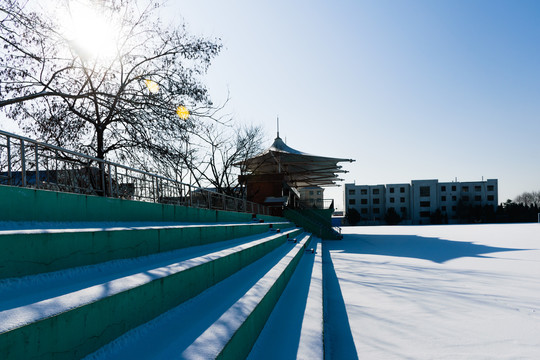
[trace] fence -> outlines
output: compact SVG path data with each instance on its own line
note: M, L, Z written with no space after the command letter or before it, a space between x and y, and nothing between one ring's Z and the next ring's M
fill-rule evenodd
M21 136L0 130L0 184L4 185L28 187L32 188L136 200L204 208L263 214L268 215L270 210L265 206L180 182L175 180L69 150L40 142Z
M300 206L303 208L328 209L333 208L334 204L333 199L322 199L318 198L320 199L316 199L302 200L300 202Z

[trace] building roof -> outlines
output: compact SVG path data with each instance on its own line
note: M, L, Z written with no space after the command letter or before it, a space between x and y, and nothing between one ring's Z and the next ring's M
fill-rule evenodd
M255 175L283 173L287 175L287 182L291 185L297 188L311 186L329 186L336 185L335 181L343 181L338 176L339 173L346 173L338 163L341 162L352 162L355 160L349 159L318 156L302 152L288 146L278 135L271 146L261 154L237 164L241 166L245 166L247 171Z

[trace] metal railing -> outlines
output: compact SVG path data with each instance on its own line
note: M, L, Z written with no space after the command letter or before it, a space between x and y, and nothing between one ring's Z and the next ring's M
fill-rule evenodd
M318 198L320 199L308 199L300 200L300 205L304 208L328 209L333 208L334 203L333 199L322 199Z
M318 213L315 209L334 209L334 203L333 199L324 199L324 207L307 206L305 202L300 201L298 208L304 211L304 215L310 217L312 221L317 222L321 224L325 224L327 228L333 230L340 239L342 236L342 230L340 226L332 225L332 221L325 218Z
M269 215L269 209L265 206L180 182L172 179L112 162L96 158L49 144L42 143L25 137L0 130L0 185L18 186L90 195L94 195L158 203L174 204L193 207L262 214Z

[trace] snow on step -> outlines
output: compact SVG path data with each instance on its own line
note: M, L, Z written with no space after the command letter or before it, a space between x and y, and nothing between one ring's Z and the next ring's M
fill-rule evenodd
M305 235L283 258L240 299L232 306L209 328L192 344L181 354L181 358L190 359L211 359L215 358L222 353L226 346L249 316L252 313L295 257L300 250L301 252L305 245L310 240L310 235Z
M249 355L248 360L298 359L315 360L324 358L323 341L323 310L321 240L314 237L295 271Z
M198 223L150 222L22 222L0 221L0 235L30 234L53 233L72 233L87 232L110 231L147 230L156 230L177 229L193 227L221 227L235 225L259 225L258 223L248 222L220 223ZM270 224L279 225L286 224L289 222L270 222L266 223L260 223L261 226L267 226Z
M164 313L156 318L128 332L90 355L86 359L98 360L113 359L167 359L178 358L180 353L190 345L224 313L244 295L285 256L291 251L292 242L287 242L274 250L193 298Z
M322 258L322 249L321 240L317 238L316 247L314 243L313 247L315 250L313 267L310 286L303 320L299 346L297 354L297 359L310 359L312 360L324 358L323 336L323 281Z
M180 249L168 252L148 255L136 258L114 260L98 264L65 269L53 272L27 276L20 278L0 279L0 312L6 310L23 306L70 293L97 285L101 285L118 278L145 272L153 269L163 267L175 263L237 246L266 238L270 233L263 233L209 244Z
M30 304L13 308L0 312L0 334L31 323L98 301L105 298L134 288L158 279L166 277L194 267L229 255L233 253L242 251L274 239L288 232L278 234L264 237L264 238L208 254L158 267L151 270L143 269L143 271L65 294Z

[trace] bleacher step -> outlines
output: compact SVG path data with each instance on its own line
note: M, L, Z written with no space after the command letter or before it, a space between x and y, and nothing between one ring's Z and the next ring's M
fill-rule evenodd
M248 360L298 359L315 360L324 358L323 337L323 297L322 274L321 242L319 238L314 237L289 282L248 357Z
M148 359L166 359L170 358L183 359L244 358L248 353L242 352L242 348L250 348L278 298L297 262L303 254L305 246L310 238L309 233L298 236L299 242L287 242L260 259L188 301L146 324L128 333L87 357L86 360L125 359L141 358Z
M73 267L96 264L117 259L125 259L159 253L267 232L271 224L275 230L294 227L290 222L276 222L274 223L234 223L138 226L137 225L127 226L98 227L58 228L45 227L38 229L0 230L0 278L18 277L60 270Z
M286 241L287 234L294 236L302 231L295 229L278 233L270 233L264 238L219 251L158 267L133 274L17 308L0 312L0 352L7 359L34 358L68 359L79 358L93 351L129 330L155 317L194 296L260 258Z
M293 244L293 248L262 278L241 298L232 306L209 328L182 353L181 357L187 359L234 359L245 358L249 353L265 323L282 293L303 254L305 247L310 243L311 234L304 234Z

